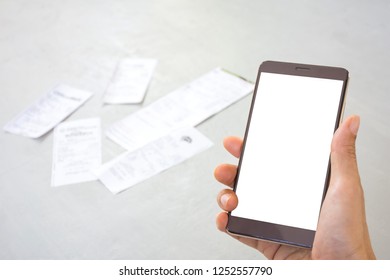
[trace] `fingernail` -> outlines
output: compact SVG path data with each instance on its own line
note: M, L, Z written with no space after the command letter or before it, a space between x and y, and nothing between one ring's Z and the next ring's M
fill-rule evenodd
M229 199L230 199L230 195L228 194L224 194L223 196L222 194L221 201L222 205L226 207Z
M349 126L349 128L351 132L352 133L356 136L358 132L360 124L360 117L358 116L354 116L356 117L353 117L351 122Z

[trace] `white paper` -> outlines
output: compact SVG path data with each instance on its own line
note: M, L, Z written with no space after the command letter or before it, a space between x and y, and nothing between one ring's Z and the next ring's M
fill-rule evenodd
M100 167L102 158L101 153L101 123L99 118L90 118L81 120L65 122L60 124L55 128L54 133L53 158L52 169L52 186L58 186L90 181L98 179L91 171Z
M194 128L185 128L173 132L137 150L131 152L127 152L115 159L105 164L96 172L100 181L113 193L118 193L159 173L205 150L213 145L210 140Z
M112 140L130 151L138 148L180 127L195 126L253 91L253 84L233 75L228 73L221 69L217 68L188 84L169 94L146 107L111 125L105 133Z
M4 126L4 130L11 133L33 138L37 138L45 134L74 111L93 95L92 93L70 87L66 85L59 85L18 115Z
M155 59L130 58L128 59L124 59L118 63L116 70L107 88L104 98L104 103L119 104L128 104L139 103L143 101L145 95L157 63Z

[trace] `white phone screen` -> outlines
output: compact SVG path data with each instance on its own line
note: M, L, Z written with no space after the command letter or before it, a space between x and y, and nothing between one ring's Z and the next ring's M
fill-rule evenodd
M239 176L236 191L239 201L237 208L232 212L233 216L316 231L325 183L330 152L331 141L333 136L344 81L328 79L269 73L263 72L260 77L256 98L253 109Z

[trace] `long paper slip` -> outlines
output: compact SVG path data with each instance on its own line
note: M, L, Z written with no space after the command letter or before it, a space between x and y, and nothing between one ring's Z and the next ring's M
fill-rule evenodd
M102 158L101 129L101 125L100 118L85 119L60 123L54 130L53 158L52 167L52 186L59 186L97 180L97 178L91 171L100 167Z
M96 173L99 179L111 192L115 194L125 190L165 170L182 162L214 145L210 140L194 128L181 129L152 142L145 146L137 150L125 153L102 166Z
M59 85L22 112L4 126L4 130L11 133L32 138L38 138L45 134L60 122L72 113L92 96L92 93L70 87L66 85Z
M181 127L195 126L253 91L253 84L227 72L219 68L217 68L201 77L158 100L146 107L111 125L106 131L106 135L112 140L128 150L134 150L175 130Z
M106 90L104 98L104 103L117 104L133 104L142 102L144 98L158 60L153 59L139 58L127 58L129 59L124 59L119 62L112 78Z

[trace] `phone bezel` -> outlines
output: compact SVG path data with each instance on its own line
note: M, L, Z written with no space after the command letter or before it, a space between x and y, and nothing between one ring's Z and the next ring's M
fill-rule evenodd
M230 234L252 238L307 248L311 248L313 244L315 236L315 231L306 229L298 228L239 217L233 216L231 212L228 213L228 223L226 229ZM348 72L345 68L314 65L272 61L265 61L260 65L257 77L244 137L242 151L242 155L244 154L246 141L250 126L252 114L257 94L258 86L262 72L299 76L339 80L343 80L343 84L334 130L335 132L341 121L345 100L346 89L348 81ZM321 204L325 197L328 188L330 177L330 161L329 159L322 200ZM238 165L236 177L233 190L236 191L238 181L243 157L240 157Z

